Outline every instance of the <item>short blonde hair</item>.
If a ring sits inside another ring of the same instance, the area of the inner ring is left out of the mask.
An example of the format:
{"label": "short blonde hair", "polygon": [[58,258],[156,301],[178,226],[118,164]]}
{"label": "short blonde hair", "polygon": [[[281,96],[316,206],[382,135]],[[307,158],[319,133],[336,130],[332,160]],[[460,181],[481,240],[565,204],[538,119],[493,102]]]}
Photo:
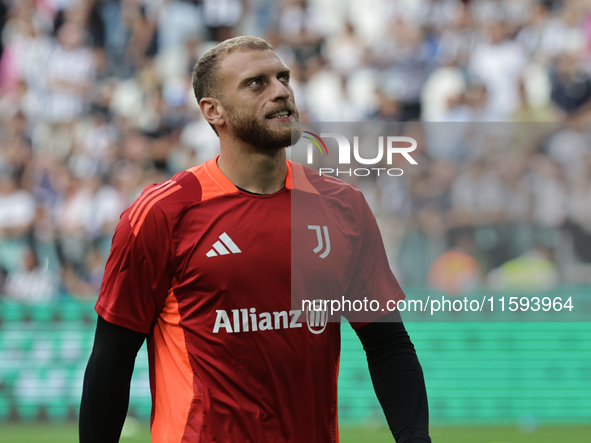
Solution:
{"label": "short blonde hair", "polygon": [[267,41],[257,37],[249,36],[239,36],[224,41],[205,53],[193,68],[192,79],[193,90],[198,104],[202,98],[207,97],[219,98],[224,93],[218,90],[218,73],[220,61],[228,54],[235,51],[260,50],[273,50],[272,45]]}

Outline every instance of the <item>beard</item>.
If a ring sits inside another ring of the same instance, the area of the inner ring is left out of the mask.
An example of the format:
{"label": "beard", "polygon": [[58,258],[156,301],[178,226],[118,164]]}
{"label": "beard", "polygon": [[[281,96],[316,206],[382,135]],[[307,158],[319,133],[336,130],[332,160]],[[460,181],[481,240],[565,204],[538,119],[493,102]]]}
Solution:
{"label": "beard", "polygon": [[301,130],[298,111],[294,104],[290,103],[286,103],[286,105],[273,111],[288,110],[293,118],[291,122],[279,123],[273,123],[265,117],[244,113],[237,109],[226,104],[226,108],[228,112],[228,122],[233,135],[245,142],[264,151],[272,151],[287,147],[296,143],[301,136]]}

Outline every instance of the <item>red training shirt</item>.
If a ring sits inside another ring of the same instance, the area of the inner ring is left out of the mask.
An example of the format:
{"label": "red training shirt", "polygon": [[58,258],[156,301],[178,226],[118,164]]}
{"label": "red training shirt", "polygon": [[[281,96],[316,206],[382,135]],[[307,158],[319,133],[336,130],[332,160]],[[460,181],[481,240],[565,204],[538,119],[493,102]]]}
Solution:
{"label": "red training shirt", "polygon": [[[302,312],[299,299],[376,300],[382,302],[405,297],[389,268],[376,221],[359,190],[335,178],[319,176],[317,171],[289,161],[285,188],[270,195],[255,195],[237,189],[217,166],[217,158],[177,175],[162,184],[147,186],[141,196],[123,213],[115,233],[96,310],[106,321],[149,335],[148,346],[152,402],[151,430],[153,443],[338,442],[337,381],[340,350],[340,322],[327,322],[327,315]],[[361,326],[386,313],[359,312],[344,315]]]}

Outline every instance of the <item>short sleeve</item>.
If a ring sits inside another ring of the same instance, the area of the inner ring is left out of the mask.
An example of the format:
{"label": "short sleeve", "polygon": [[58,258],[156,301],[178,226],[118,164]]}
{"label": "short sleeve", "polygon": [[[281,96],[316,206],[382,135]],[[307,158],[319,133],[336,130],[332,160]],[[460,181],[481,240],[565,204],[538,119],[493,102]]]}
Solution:
{"label": "short sleeve", "polygon": [[170,236],[171,231],[165,212],[158,207],[141,210],[134,212],[141,203],[141,196],[136,203],[123,213],[115,232],[98,300],[94,309],[100,316],[109,322],[142,333],[149,333],[155,319],[164,305],[172,280],[170,268],[171,247]]}
{"label": "short sleeve", "polygon": [[[364,309],[357,311],[343,313],[352,326],[356,328],[378,320],[389,312],[385,306],[393,300],[398,301],[404,299],[405,295],[397,280],[393,274],[389,265],[380,231],[375,218],[365,199],[361,196],[358,206],[360,214],[359,219],[362,226],[362,233],[357,261],[345,298],[353,303],[358,300],[363,302]],[[378,310],[372,310],[369,303],[373,301],[378,301],[370,305]]]}

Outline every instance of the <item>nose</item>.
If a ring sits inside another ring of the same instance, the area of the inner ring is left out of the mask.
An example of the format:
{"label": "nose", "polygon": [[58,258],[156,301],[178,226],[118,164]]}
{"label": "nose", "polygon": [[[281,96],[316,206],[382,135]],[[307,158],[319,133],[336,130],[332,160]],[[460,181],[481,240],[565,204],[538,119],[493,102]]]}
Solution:
{"label": "nose", "polygon": [[291,89],[288,84],[283,82],[277,78],[272,79],[272,101],[279,100],[284,100],[288,99],[291,95]]}

